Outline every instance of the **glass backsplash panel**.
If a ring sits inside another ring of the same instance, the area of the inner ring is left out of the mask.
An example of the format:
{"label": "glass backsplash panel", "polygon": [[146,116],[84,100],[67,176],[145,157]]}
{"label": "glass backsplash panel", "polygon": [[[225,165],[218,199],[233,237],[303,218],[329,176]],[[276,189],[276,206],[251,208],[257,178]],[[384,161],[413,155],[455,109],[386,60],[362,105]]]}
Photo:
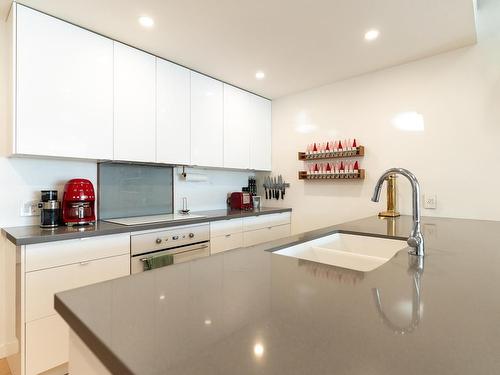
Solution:
{"label": "glass backsplash panel", "polygon": [[99,202],[99,219],[105,219],[164,214],[169,214],[173,212],[173,168],[169,167],[134,164],[108,163],[100,163],[98,168],[99,174],[98,178]]}

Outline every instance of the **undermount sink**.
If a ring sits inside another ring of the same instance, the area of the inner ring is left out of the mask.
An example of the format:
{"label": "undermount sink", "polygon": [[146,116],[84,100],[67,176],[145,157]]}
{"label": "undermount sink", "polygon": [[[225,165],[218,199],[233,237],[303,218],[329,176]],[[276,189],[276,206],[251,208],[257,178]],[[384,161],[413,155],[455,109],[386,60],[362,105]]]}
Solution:
{"label": "undermount sink", "polygon": [[408,246],[406,241],[373,237],[347,234],[339,233],[334,234],[274,252],[274,254],[278,254],[287,256],[345,268],[365,272],[371,271],[387,262],[398,252]]}

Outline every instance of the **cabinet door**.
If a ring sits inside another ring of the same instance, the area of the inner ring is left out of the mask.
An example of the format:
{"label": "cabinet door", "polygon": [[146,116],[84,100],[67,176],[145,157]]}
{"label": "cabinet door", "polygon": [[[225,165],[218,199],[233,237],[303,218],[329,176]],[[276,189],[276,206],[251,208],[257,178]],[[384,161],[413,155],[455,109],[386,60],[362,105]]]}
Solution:
{"label": "cabinet door", "polygon": [[243,218],[243,230],[248,231],[282,225],[286,224],[290,224],[291,218],[290,212],[284,212],[280,213],[264,215]]}
{"label": "cabinet door", "polygon": [[190,70],[164,60],[157,58],[157,82],[156,86],[157,94],[157,119],[156,150],[157,154],[156,161],[162,163],[190,165]]}
{"label": "cabinet door", "polygon": [[87,285],[128,275],[130,275],[130,257],[129,254],[73,264],[36,271],[26,273],[25,314],[25,321],[28,322],[45,317],[56,314],[53,308],[54,302],[54,295],[59,292]]}
{"label": "cabinet door", "polygon": [[191,164],[199,166],[223,167],[223,83],[195,72],[191,72]]}
{"label": "cabinet door", "polygon": [[211,242],[210,248],[211,255],[212,255],[241,247],[243,247],[243,232],[228,234],[222,236],[211,238],[210,242]]}
{"label": "cabinet door", "polygon": [[26,272],[83,262],[109,257],[121,255],[130,254],[130,233],[90,237],[77,239],[26,245]]}
{"label": "cabinet door", "polygon": [[227,234],[240,233],[243,231],[243,218],[238,218],[234,219],[224,220],[210,222],[210,238],[217,237],[227,235]]}
{"label": "cabinet door", "polygon": [[17,16],[16,115],[16,139],[14,152],[18,154],[97,159],[111,159],[113,154],[113,41],[78,27],[20,5],[16,5]]}
{"label": "cabinet door", "polygon": [[256,230],[249,231],[243,233],[243,240],[244,246],[251,246],[266,242],[275,240],[286,237],[290,235],[290,224],[286,224],[284,225],[274,226]]}
{"label": "cabinet door", "polygon": [[114,160],[154,162],[156,158],[156,138],[155,107],[156,62],[154,56],[114,41]]}
{"label": "cabinet door", "polygon": [[25,338],[26,365],[25,375],[36,375],[68,362],[69,352],[69,328],[65,321],[58,315],[51,316],[33,321],[26,324]]}
{"label": "cabinet door", "polygon": [[246,169],[250,168],[250,150],[249,127],[249,116],[250,94],[242,90],[224,83],[224,167]]}
{"label": "cabinet door", "polygon": [[271,101],[249,93],[250,97],[250,127],[249,131],[250,137],[250,169],[270,171],[271,169],[271,150],[272,138],[271,117]]}

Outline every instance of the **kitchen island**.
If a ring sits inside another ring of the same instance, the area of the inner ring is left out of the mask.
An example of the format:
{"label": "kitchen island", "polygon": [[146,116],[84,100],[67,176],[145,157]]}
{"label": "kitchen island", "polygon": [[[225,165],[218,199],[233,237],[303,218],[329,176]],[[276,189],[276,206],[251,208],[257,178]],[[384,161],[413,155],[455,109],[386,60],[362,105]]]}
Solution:
{"label": "kitchen island", "polygon": [[72,328],[72,346],[70,350],[70,371],[76,375],[86,372],[122,374],[172,374],[177,375],[244,374],[384,374],[440,374],[497,374],[500,370],[500,297],[495,288],[500,282],[500,222],[435,218],[423,218],[423,231],[426,242],[425,264],[416,264],[406,249],[398,252],[390,261],[370,272],[361,272],[275,254],[274,251],[337,232],[401,239],[406,239],[411,227],[411,217],[403,216],[395,219],[367,218],[193,261],[60,293],[55,296],[55,309]]}

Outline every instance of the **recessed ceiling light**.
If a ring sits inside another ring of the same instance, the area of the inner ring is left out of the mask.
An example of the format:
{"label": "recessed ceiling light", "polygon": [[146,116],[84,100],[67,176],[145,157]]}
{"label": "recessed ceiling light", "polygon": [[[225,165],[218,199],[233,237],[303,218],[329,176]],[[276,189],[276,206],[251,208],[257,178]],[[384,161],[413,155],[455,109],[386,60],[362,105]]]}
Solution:
{"label": "recessed ceiling light", "polygon": [[259,358],[263,356],[264,352],[264,346],[260,343],[256,343],[254,346],[254,355]]}
{"label": "recessed ceiling light", "polygon": [[370,29],[372,30],[367,31],[364,36],[365,40],[370,41],[372,41],[378,38],[380,34],[379,30],[375,29]]}
{"label": "recessed ceiling light", "polygon": [[261,80],[265,78],[265,73],[262,71],[257,71],[255,75],[255,77],[257,80]]}
{"label": "recessed ceiling light", "polygon": [[138,21],[142,27],[150,28],[154,26],[154,20],[151,18],[147,16],[141,16],[142,17],[139,17]]}

